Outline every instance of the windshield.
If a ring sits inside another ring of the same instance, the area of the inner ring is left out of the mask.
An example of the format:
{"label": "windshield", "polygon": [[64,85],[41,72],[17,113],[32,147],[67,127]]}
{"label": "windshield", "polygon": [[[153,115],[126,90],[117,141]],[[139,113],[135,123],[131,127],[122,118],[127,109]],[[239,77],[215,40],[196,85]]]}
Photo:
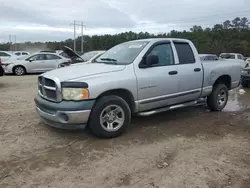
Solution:
{"label": "windshield", "polygon": [[225,59],[235,59],[235,55],[231,54],[223,54],[219,56],[222,58]]}
{"label": "windshield", "polygon": [[149,42],[141,41],[132,41],[130,42],[126,42],[115,46],[96,59],[95,62],[100,63],[120,64],[122,64],[124,65],[132,63],[134,60],[143,49],[148,43]]}

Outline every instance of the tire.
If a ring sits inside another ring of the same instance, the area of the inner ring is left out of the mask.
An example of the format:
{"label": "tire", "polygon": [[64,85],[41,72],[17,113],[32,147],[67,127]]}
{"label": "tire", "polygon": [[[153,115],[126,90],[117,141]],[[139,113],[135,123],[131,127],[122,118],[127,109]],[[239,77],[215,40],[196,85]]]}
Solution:
{"label": "tire", "polygon": [[27,74],[26,73],[26,69],[22,66],[16,66],[15,68],[14,66],[13,72],[15,75],[20,76]]}
{"label": "tire", "polygon": [[248,82],[244,81],[241,81],[241,86],[245,88],[247,88],[249,86]]}
{"label": "tire", "polygon": [[[105,96],[98,99],[93,109],[92,110],[89,121],[89,127],[95,136],[102,138],[112,138],[122,135],[128,127],[130,123],[131,117],[131,112],[130,108],[126,102],[126,101],[121,98],[117,96],[111,95],[113,96]],[[115,122],[118,121],[119,123]]]}
{"label": "tire", "polygon": [[[212,93],[208,96],[207,101],[208,107],[209,107],[211,111],[221,111],[226,106],[228,99],[228,88],[223,84],[218,84],[214,86],[213,89]],[[221,100],[218,98],[221,97]],[[224,101],[223,99],[224,97]]]}

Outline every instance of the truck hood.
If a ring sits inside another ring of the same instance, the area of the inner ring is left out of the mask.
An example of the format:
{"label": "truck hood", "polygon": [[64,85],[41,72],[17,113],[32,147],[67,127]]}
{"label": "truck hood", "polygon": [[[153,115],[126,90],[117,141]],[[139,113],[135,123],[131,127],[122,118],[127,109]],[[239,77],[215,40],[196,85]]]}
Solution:
{"label": "truck hood", "polygon": [[68,81],[78,79],[85,77],[91,76],[99,74],[105,74],[105,73],[121,71],[127,66],[123,65],[114,65],[99,63],[92,63],[90,64],[79,64],[74,66],[70,66],[64,67],[47,72],[42,74],[42,76],[55,77],[59,79],[61,81]]}

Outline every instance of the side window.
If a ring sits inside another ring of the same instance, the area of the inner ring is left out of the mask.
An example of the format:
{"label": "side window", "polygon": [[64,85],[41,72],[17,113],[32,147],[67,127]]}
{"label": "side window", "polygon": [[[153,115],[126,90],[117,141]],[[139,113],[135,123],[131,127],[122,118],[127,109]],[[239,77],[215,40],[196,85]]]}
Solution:
{"label": "side window", "polygon": [[161,66],[174,65],[174,59],[171,45],[170,43],[168,44],[161,44],[154,47],[148,55],[155,55],[157,56],[159,60],[158,64],[152,65],[155,66]]}
{"label": "side window", "polygon": [[50,54],[46,54],[46,60],[53,60],[62,59],[58,56]]}
{"label": "side window", "polygon": [[0,56],[5,57],[10,57],[10,55],[6,53],[2,52],[0,52]]}
{"label": "side window", "polygon": [[28,55],[28,53],[24,52],[22,52],[22,55]]}
{"label": "side window", "polygon": [[237,55],[237,59],[242,59],[241,55]]}
{"label": "side window", "polygon": [[27,60],[32,61],[36,61],[45,60],[45,55],[43,54],[37,54],[39,55],[35,55],[27,59]]}
{"label": "side window", "polygon": [[179,60],[179,64],[188,64],[195,63],[195,58],[192,50],[189,44],[185,42],[174,42],[175,48],[176,48]]}
{"label": "side window", "polygon": [[21,54],[22,53],[19,52],[15,53],[15,55],[20,56]]}

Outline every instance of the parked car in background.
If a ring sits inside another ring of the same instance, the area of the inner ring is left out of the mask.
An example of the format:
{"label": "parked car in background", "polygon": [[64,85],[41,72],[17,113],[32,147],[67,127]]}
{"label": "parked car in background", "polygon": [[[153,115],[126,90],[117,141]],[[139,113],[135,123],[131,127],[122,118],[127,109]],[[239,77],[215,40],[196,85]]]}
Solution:
{"label": "parked car in background", "polygon": [[224,60],[216,60],[216,63],[202,63],[194,45],[191,41],[183,39],[159,38],[157,39],[147,39],[125,42],[113,47],[103,54],[92,63],[82,64],[81,63],[47,72],[39,76],[38,81],[38,93],[35,99],[36,109],[42,121],[49,125],[60,128],[69,129],[82,129],[88,126],[96,136],[108,138],[118,136],[124,132],[129,126],[132,114],[144,116],[182,107],[196,105],[200,98],[207,98],[207,104],[212,111],[220,111],[226,106],[228,99],[228,91],[239,86],[241,69],[240,64],[236,61],[231,61],[225,64]]}
{"label": "parked car in background", "polygon": [[42,52],[47,53],[56,53],[56,51],[54,50],[43,50],[39,51],[41,52],[44,53]]}
{"label": "parked car in background", "polygon": [[250,65],[250,57],[247,57],[246,62],[247,62],[246,67],[249,67]]}
{"label": "parked car in background", "polygon": [[17,56],[16,56],[10,52],[4,51],[0,51],[0,57],[2,62],[9,61],[9,60],[13,60],[17,59]]}
{"label": "parked car in background", "polygon": [[[74,52],[71,48],[64,46],[63,49],[64,56],[69,57],[72,61],[71,60],[71,65],[77,64],[80,63],[90,63],[92,62],[106,51],[93,51],[87,52],[81,56],[76,52]],[[58,68],[64,67],[70,65],[69,63],[63,63],[58,65]]]}
{"label": "parked car in background", "polygon": [[241,54],[237,53],[221,53],[219,56],[219,58],[223,59],[232,60],[238,60],[236,61],[240,62],[242,68],[246,68],[245,67],[247,64],[246,59],[248,59]]}
{"label": "parked car in background", "polygon": [[219,59],[217,55],[213,54],[199,54],[201,61],[211,61],[218,60]]}
{"label": "parked car in background", "polygon": [[51,53],[37,53],[33,54],[18,60],[12,60],[4,62],[2,62],[2,65],[5,71],[5,73],[13,73],[16,75],[23,75],[27,73],[40,73],[52,70],[56,68],[57,68],[58,64],[64,63],[66,62],[70,62],[71,60],[57,54]]}
{"label": "parked car in background", "polygon": [[103,54],[105,51],[101,50],[103,51],[100,50],[98,51],[90,51],[85,53],[81,56],[84,61],[91,61],[96,58]]}
{"label": "parked car in background", "polygon": [[13,54],[19,58],[25,56],[30,55],[30,53],[25,51],[17,51],[13,53]]}
{"label": "parked car in background", "polygon": [[241,83],[242,87],[248,87],[250,84],[250,66],[248,66],[242,70],[241,73]]}

